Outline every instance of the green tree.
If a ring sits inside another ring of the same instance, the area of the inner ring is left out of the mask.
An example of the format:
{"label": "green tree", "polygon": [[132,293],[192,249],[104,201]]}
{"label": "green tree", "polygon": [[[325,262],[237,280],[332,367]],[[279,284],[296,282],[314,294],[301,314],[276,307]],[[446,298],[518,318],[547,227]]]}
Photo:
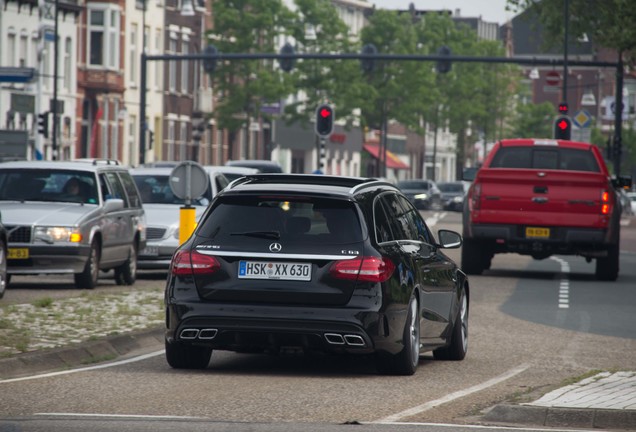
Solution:
{"label": "green tree", "polygon": [[[215,109],[215,115],[218,127],[230,131],[230,158],[239,157],[235,153],[237,132],[242,128],[246,128],[252,118],[258,117],[261,105],[267,102],[278,101],[292,92],[291,81],[284,76],[272,61],[254,60],[219,61],[215,72],[211,76],[215,90],[220,96],[219,102]],[[277,51],[276,41],[285,30],[292,27],[293,13],[279,0],[217,0],[214,4],[214,13],[213,32],[217,49],[222,53],[247,53],[256,52],[273,53]]]}
{"label": "green tree", "polygon": [[554,108],[551,102],[545,102],[541,104],[535,104],[531,103],[518,103],[515,118],[512,123],[511,136],[521,138],[542,138],[551,137],[553,133]]}
{"label": "green tree", "polygon": [[[626,62],[636,64],[636,2],[632,0],[568,0],[568,39],[571,41],[586,35],[598,45],[615,50],[623,55]],[[565,28],[564,21],[565,4],[563,0],[507,0],[507,7],[514,11],[520,11],[529,10],[537,16],[539,20],[545,27],[547,40],[555,46],[562,46]]]}

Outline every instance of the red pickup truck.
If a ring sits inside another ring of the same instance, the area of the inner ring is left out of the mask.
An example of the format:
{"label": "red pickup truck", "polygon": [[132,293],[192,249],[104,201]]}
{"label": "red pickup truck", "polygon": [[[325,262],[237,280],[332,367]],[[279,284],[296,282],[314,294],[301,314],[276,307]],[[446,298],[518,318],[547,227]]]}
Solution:
{"label": "red pickup truck", "polygon": [[601,280],[615,281],[619,272],[619,247],[621,204],[616,188],[631,184],[631,178],[612,180],[599,150],[596,146],[586,143],[547,139],[509,139],[496,143],[479,170],[468,192],[463,215],[463,244],[461,260],[463,270],[468,274],[479,274],[490,267],[493,256],[498,253],[517,253],[543,259],[555,254],[584,256],[588,261],[596,260],[596,277]]}

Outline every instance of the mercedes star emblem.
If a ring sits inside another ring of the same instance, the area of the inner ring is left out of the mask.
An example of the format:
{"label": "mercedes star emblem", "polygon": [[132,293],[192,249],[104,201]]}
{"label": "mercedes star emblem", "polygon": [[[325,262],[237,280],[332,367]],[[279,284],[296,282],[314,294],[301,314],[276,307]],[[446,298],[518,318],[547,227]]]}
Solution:
{"label": "mercedes star emblem", "polygon": [[271,245],[270,243],[269,250],[272,252],[280,252],[282,248],[282,245],[279,243],[272,243]]}

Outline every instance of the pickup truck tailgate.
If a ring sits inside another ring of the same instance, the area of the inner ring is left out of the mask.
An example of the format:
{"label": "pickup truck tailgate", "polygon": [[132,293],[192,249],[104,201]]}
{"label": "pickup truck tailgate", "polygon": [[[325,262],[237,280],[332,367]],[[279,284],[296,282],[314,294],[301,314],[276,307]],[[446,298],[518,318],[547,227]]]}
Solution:
{"label": "pickup truck tailgate", "polygon": [[[481,172],[479,183],[480,189],[479,207],[472,215],[472,223],[488,223],[551,226],[594,227],[601,228],[606,226],[613,202],[608,201],[614,196],[606,193],[608,186],[606,178],[600,173],[548,170],[522,169],[500,169],[486,169]],[[603,212],[603,205],[607,206]]]}

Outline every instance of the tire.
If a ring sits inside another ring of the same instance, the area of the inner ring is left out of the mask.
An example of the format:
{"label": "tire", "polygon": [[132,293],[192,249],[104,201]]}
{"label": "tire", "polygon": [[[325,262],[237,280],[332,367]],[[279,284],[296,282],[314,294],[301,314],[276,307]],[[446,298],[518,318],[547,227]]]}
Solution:
{"label": "tire", "polygon": [[619,244],[616,243],[609,246],[607,257],[597,258],[596,261],[596,266],[595,275],[598,280],[605,281],[616,281],[619,273]]}
{"label": "tire", "polygon": [[4,295],[9,283],[8,281],[7,268],[7,247],[4,241],[0,239],[0,300]]}
{"label": "tire", "polygon": [[464,272],[469,275],[481,275],[486,266],[484,264],[484,251],[480,250],[479,243],[469,239],[464,238],[462,245],[461,256],[461,267]]}
{"label": "tire", "polygon": [[94,289],[98,283],[100,260],[100,255],[99,244],[96,242],[92,242],[90,252],[83,272],[74,274],[76,288],[83,289]]}
{"label": "tire", "polygon": [[178,342],[168,342],[166,339],[165,346],[166,360],[171,367],[177,369],[205,369],[209,364],[213,350],[212,348],[206,347],[182,344]]}
{"label": "tire", "polygon": [[403,349],[397,354],[393,355],[386,353],[378,353],[376,357],[376,365],[379,372],[383,374],[398,375],[413,375],[417,368],[419,362],[420,346],[420,317],[419,306],[416,296],[412,295],[408,305],[408,310],[407,317],[403,334]]}
{"label": "tire", "polygon": [[463,360],[466,355],[468,347],[468,324],[469,310],[468,299],[464,290],[462,290],[460,301],[460,309],[454,324],[449,345],[445,347],[437,349],[433,351],[434,358],[438,360],[451,360],[456,361]]}
{"label": "tire", "polygon": [[129,250],[129,254],[126,262],[115,268],[114,275],[115,281],[117,285],[132,285],[136,282],[137,264],[137,249],[136,244],[131,244]]}

